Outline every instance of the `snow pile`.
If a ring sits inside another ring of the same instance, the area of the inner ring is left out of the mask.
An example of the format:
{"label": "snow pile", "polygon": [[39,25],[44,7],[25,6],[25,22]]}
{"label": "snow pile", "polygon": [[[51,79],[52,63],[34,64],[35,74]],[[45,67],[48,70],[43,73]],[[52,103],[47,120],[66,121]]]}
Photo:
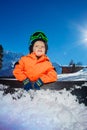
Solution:
{"label": "snow pile", "polygon": [[85,68],[77,72],[73,73],[62,74],[58,75],[58,80],[61,81],[81,81],[79,80],[87,81],[87,68]]}
{"label": "snow pile", "polygon": [[[70,92],[65,90],[65,89],[60,91],[46,90],[47,91],[43,90],[38,91],[30,90],[29,92],[19,89],[16,93],[12,94],[13,95],[9,94],[3,96],[3,92],[1,90],[0,93],[0,129],[3,130],[87,130],[87,107],[83,104],[79,104],[75,96],[73,96]],[[18,95],[22,98],[19,98],[18,100]]]}

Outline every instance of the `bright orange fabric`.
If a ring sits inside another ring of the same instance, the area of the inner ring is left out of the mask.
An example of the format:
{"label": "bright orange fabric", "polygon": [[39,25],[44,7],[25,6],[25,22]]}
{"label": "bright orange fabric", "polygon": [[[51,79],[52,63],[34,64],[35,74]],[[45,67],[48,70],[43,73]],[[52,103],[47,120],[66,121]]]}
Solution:
{"label": "bright orange fabric", "polygon": [[26,56],[21,57],[20,61],[19,59],[19,64],[16,65],[13,71],[14,76],[20,81],[22,81],[27,78],[28,78],[32,81],[35,81],[39,79],[40,77],[41,79],[44,83],[46,83],[53,82],[57,80],[57,74],[55,70],[54,69],[54,68],[46,55],[44,55],[38,59],[37,58],[35,54],[36,53],[32,53],[30,54],[29,54]]}

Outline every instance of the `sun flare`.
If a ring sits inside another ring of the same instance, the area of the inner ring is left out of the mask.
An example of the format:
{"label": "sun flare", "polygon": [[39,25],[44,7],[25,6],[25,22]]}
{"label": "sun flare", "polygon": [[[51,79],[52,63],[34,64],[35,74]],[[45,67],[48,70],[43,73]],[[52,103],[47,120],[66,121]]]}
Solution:
{"label": "sun flare", "polygon": [[82,33],[82,44],[86,46],[87,48],[87,30],[84,30]]}
{"label": "sun flare", "polygon": [[84,41],[87,42],[87,31],[84,31],[84,35],[83,33],[84,37]]}
{"label": "sun flare", "polygon": [[87,47],[87,26],[85,27],[81,27],[83,26],[78,25],[77,28],[80,33],[80,44],[84,46],[85,47]]}

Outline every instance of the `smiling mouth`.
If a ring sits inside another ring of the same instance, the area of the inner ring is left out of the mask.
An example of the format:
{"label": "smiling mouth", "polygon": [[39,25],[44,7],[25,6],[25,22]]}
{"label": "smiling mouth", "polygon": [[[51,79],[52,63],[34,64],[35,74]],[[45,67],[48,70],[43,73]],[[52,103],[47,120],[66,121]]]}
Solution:
{"label": "smiling mouth", "polygon": [[42,50],[38,50],[38,52],[42,52]]}

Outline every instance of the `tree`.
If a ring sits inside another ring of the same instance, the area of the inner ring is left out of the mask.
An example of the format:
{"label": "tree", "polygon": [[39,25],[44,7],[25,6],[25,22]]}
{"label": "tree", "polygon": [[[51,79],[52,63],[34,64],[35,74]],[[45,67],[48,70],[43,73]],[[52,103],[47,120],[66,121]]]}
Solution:
{"label": "tree", "polygon": [[75,68],[76,66],[75,62],[71,59],[70,63],[69,64],[70,68],[71,66],[71,73],[75,72]]}
{"label": "tree", "polygon": [[3,48],[1,44],[0,47],[0,70],[2,67],[2,63],[3,59],[2,61],[3,55]]}
{"label": "tree", "polygon": [[78,66],[82,66],[82,62],[79,61],[79,63],[78,61],[76,65]]}
{"label": "tree", "polygon": [[70,64],[69,62],[69,66],[71,66],[75,65],[75,63],[71,58]]}

